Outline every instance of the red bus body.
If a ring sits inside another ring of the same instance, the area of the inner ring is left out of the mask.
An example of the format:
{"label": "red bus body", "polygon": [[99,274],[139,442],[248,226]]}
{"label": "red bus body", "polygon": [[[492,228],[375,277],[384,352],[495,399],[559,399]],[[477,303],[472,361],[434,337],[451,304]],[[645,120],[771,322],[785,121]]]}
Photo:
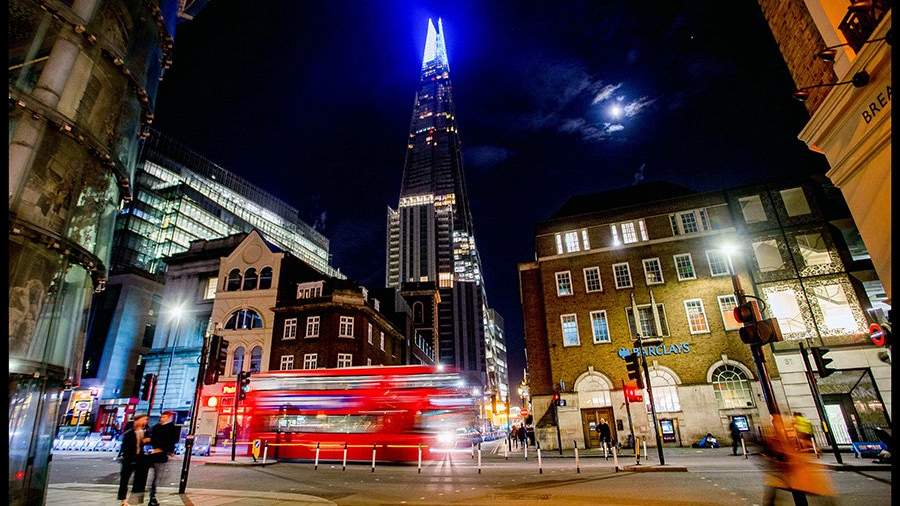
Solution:
{"label": "red bus body", "polygon": [[259,439],[269,445],[268,455],[279,460],[314,460],[318,444],[321,461],[342,461],[347,446],[347,461],[371,461],[373,445],[378,461],[417,461],[421,445],[423,460],[430,459],[452,447],[468,445],[472,427],[476,425],[477,409],[471,391],[473,384],[456,371],[439,370],[437,366],[381,366],[328,369],[279,371],[253,374],[246,402],[251,440]]}

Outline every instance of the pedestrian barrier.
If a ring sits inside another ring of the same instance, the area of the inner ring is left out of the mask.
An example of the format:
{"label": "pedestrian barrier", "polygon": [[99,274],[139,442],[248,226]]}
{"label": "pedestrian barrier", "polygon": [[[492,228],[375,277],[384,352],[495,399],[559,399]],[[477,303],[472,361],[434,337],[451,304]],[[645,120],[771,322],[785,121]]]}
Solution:
{"label": "pedestrian barrier", "polygon": [[612,452],[613,454],[615,471],[617,472],[621,469],[619,467],[618,458],[616,446],[612,446]]}
{"label": "pedestrian barrier", "polygon": [[540,444],[538,444],[537,449],[537,457],[539,470],[539,474],[543,474],[542,465],[542,457]]}
{"label": "pedestrian barrier", "polygon": [[[422,447],[423,446],[419,445],[418,450],[418,474],[421,474],[422,466]],[[346,457],[346,453],[345,451],[345,455]]]}
{"label": "pedestrian barrier", "polygon": [[477,455],[477,466],[478,474],[481,474],[482,468],[481,464],[482,460],[481,445],[481,443],[478,444]]}
{"label": "pedestrian barrier", "polygon": [[747,452],[745,443],[742,437],[741,436],[740,440],[742,448],[743,456],[747,459],[749,458]]}
{"label": "pedestrian barrier", "polygon": [[319,443],[316,443],[315,461],[314,466],[314,470],[317,470],[318,468],[320,453],[320,447]]}
{"label": "pedestrian barrier", "polygon": [[372,459],[371,470],[374,474],[375,471],[376,453],[376,445],[372,445]]}
{"label": "pedestrian barrier", "polygon": [[646,441],[644,440],[642,440],[642,444],[644,456],[644,459],[648,461],[649,459],[647,449]]}
{"label": "pedestrian barrier", "polygon": [[580,474],[579,452],[578,451],[577,441],[573,441],[574,447],[575,462],[576,468],[576,474]]}

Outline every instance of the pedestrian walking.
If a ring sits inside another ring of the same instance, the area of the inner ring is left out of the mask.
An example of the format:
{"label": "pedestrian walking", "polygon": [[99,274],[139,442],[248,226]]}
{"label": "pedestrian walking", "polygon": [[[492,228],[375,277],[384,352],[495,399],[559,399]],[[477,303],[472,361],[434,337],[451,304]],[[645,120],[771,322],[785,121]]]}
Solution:
{"label": "pedestrian walking", "polygon": [[528,435],[524,423],[523,423],[519,429],[518,431],[519,435],[519,439],[522,445],[523,449],[528,445]]}
{"label": "pedestrian walking", "polygon": [[799,412],[793,412],[793,424],[797,435],[798,445],[801,450],[808,450],[812,448],[812,423]]}
{"label": "pedestrian walking", "polygon": [[527,438],[530,443],[531,446],[536,446],[536,442],[535,431],[533,426],[529,426],[526,428],[527,434]]}
{"label": "pedestrian walking", "polygon": [[158,504],[156,496],[157,490],[157,484],[161,476],[166,476],[168,458],[175,455],[175,447],[180,435],[180,430],[174,423],[174,412],[165,412],[161,415],[159,423],[150,430],[150,443],[153,447],[146,456],[148,464],[153,470],[153,477],[150,487],[150,493],[149,506],[154,506]]}
{"label": "pedestrian walking", "polygon": [[517,426],[513,426],[510,432],[509,436],[514,444],[516,449],[518,449],[519,443],[518,433],[518,429]]}
{"label": "pedestrian walking", "polygon": [[833,503],[834,490],[830,480],[823,467],[812,462],[807,454],[797,451],[796,446],[788,440],[787,431],[791,419],[784,420],[779,414],[773,417],[773,428],[763,440],[763,454],[769,466],[762,505],[767,506],[774,506],[777,489],[788,491],[792,494],[795,505],[806,506],[808,502],[807,495],[818,496],[818,503]]}
{"label": "pedestrian walking", "polygon": [[604,450],[604,455],[608,461],[608,456],[607,452],[610,447],[611,441],[611,431],[610,427],[605,418],[601,418],[600,422],[597,426],[597,432],[598,430],[601,446]]}
{"label": "pedestrian walking", "polygon": [[[139,504],[143,502],[143,496],[146,484],[147,472],[143,444],[149,441],[146,429],[148,419],[147,415],[138,415],[133,422],[133,426],[123,434],[121,449],[121,466],[119,487],[117,497],[123,506],[130,504]],[[129,480],[133,474],[134,479],[130,499],[127,494]]]}
{"label": "pedestrian walking", "polygon": [[733,455],[737,457],[738,448],[742,435],[740,428],[733,417],[729,427],[732,441],[732,445]]}

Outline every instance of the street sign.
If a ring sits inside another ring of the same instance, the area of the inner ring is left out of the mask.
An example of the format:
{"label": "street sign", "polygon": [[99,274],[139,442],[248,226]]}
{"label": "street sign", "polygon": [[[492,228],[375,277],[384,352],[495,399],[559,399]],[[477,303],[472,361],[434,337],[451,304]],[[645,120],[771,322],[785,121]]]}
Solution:
{"label": "street sign", "polygon": [[254,460],[256,460],[259,458],[261,450],[261,440],[256,438],[253,442],[252,453]]}
{"label": "street sign", "polygon": [[877,346],[881,347],[885,346],[886,342],[886,335],[882,327],[877,323],[872,323],[869,327],[869,332],[871,341]]}
{"label": "street sign", "polygon": [[529,413],[527,410],[523,409],[520,412],[520,416],[523,417],[527,417]]}

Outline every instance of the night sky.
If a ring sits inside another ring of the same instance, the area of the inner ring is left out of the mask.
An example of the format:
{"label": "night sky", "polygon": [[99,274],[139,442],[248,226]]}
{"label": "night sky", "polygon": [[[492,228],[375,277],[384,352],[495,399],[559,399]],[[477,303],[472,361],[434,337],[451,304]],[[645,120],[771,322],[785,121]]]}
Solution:
{"label": "night sky", "polygon": [[155,127],[300,209],[303,219],[319,225],[331,242],[334,266],[371,287],[384,285],[386,207],[397,205],[406,142],[429,16],[443,19],[470,201],[490,304],[505,316],[512,393],[525,365],[516,263],[533,259],[533,228],[573,195],[607,190],[643,181],[668,180],[703,192],[788,174],[824,173],[825,159],[811,152],[795,137],[808,119],[804,107],[792,99],[793,83],[756,1],[583,2],[547,3],[371,1],[242,2],[212,0],[194,21],[178,25],[174,66],[163,81],[157,102]]}

